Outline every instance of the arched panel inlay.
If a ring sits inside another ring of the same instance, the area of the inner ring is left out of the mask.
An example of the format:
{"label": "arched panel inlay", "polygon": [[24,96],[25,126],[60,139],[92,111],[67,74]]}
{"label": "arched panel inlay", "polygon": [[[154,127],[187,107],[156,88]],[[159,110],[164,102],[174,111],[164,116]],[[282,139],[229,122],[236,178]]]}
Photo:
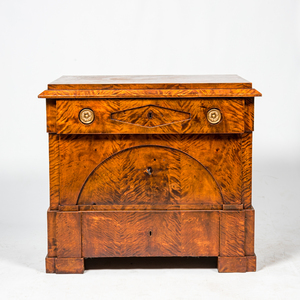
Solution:
{"label": "arched panel inlay", "polygon": [[223,204],[221,193],[217,183],[211,173],[197,160],[182,151],[168,147],[153,145],[146,145],[126,149],[111,156],[98,165],[89,176],[83,186],[78,201],[77,205],[98,205],[113,204],[118,205],[141,204],[197,204],[218,205]]}

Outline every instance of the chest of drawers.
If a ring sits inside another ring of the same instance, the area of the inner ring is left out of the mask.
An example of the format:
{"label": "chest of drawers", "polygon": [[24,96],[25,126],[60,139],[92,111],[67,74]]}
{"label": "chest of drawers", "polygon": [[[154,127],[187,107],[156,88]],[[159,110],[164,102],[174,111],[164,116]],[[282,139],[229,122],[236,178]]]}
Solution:
{"label": "chest of drawers", "polygon": [[64,76],[49,84],[47,89],[38,96],[46,99],[47,129],[49,137],[50,193],[50,206],[47,213],[48,227],[48,254],[46,258],[46,271],[50,273],[82,273],[84,269],[84,259],[96,257],[162,257],[173,256],[190,257],[209,256],[218,257],[218,272],[237,272],[256,271],[256,257],[254,251],[254,210],[251,202],[252,150],[252,136],[254,121],[254,97],[262,95],[252,88],[252,84],[236,75],[219,76]]}

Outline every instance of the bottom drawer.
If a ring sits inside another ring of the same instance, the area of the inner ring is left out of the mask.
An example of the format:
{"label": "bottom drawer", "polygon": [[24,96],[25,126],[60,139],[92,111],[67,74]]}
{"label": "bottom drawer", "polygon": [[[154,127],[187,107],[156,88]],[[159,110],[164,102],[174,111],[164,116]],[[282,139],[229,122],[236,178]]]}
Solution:
{"label": "bottom drawer", "polygon": [[89,257],[122,257],[145,256],[219,256],[219,231],[220,225],[219,211],[157,211],[153,212],[137,211],[107,211],[105,212],[86,212],[82,214],[82,256],[86,258]]}

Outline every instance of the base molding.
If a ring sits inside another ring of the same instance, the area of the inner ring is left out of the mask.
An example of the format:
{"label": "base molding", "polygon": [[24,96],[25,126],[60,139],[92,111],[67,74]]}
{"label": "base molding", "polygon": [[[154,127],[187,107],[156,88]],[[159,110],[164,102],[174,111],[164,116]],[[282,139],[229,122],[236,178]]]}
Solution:
{"label": "base molding", "polygon": [[84,258],[60,258],[48,257],[47,255],[46,260],[46,273],[67,274],[80,274],[84,273]]}
{"label": "base molding", "polygon": [[219,256],[218,259],[218,271],[221,273],[242,272],[255,272],[256,270],[256,257],[255,255],[253,256],[233,257],[223,257]]}
{"label": "base molding", "polygon": [[56,273],[56,269],[55,264],[56,258],[54,257],[48,257],[48,255],[45,259],[46,267],[46,273]]}
{"label": "base molding", "polygon": [[[239,273],[248,272],[256,272],[256,255],[251,256],[233,257],[226,257],[218,256],[218,273],[226,273],[241,272]],[[80,274],[84,273],[84,258],[65,258],[49,257],[47,256],[45,260],[46,264],[46,273],[69,274]]]}

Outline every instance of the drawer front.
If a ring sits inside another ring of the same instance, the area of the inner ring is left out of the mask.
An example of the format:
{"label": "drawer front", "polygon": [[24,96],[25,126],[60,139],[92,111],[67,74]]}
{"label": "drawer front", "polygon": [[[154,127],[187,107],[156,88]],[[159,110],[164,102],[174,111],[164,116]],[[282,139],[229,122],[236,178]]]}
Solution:
{"label": "drawer front", "polygon": [[[128,205],[163,205],[197,205],[202,204],[211,209],[219,209],[218,205],[227,204],[240,204],[242,197],[242,153],[241,148],[242,140],[240,135],[161,135],[157,134],[149,135],[95,135],[59,135],[59,173],[56,178],[59,182],[59,198],[60,205]],[[202,206],[197,209],[207,209]]]}
{"label": "drawer front", "polygon": [[219,211],[189,211],[147,212],[122,212],[111,211],[109,212],[86,212],[82,213],[82,253],[83,257],[122,257],[145,256],[219,256]]}
{"label": "drawer front", "polygon": [[[218,133],[240,133],[244,132],[244,99],[228,99],[224,100],[216,99],[207,99],[205,100],[84,100],[66,101],[60,100],[56,102],[57,110],[57,118],[56,123],[57,133],[64,134],[143,134],[159,133],[162,134],[173,133],[195,134]],[[93,116],[89,119],[88,114],[86,119],[81,113],[85,109],[92,110]],[[217,109],[217,113],[220,113],[220,120],[213,115],[208,113],[213,109]]]}
{"label": "drawer front", "polygon": [[195,204],[202,204],[208,207],[213,207],[218,208],[223,202],[221,191],[216,181],[212,175],[200,162],[183,152],[173,148],[153,145],[134,147],[119,152],[105,160],[94,169],[85,182],[82,188],[77,205],[128,205]]}

